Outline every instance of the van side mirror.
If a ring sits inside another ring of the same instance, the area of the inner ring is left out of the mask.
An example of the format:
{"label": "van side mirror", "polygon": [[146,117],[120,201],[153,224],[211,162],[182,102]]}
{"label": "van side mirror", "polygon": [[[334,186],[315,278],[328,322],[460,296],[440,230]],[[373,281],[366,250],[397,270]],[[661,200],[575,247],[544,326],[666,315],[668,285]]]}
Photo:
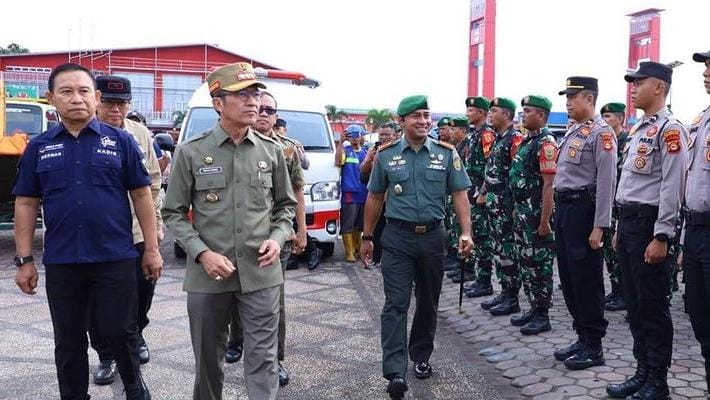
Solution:
{"label": "van side mirror", "polygon": [[155,135],[153,139],[158,145],[161,150],[170,152],[174,152],[176,146],[171,135],[167,133],[160,133]]}

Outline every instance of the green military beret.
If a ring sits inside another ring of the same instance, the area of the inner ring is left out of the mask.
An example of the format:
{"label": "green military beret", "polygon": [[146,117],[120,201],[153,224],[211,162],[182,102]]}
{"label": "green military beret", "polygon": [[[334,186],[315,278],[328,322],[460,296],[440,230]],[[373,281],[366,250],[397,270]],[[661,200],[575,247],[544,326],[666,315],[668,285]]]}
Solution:
{"label": "green military beret", "polygon": [[402,117],[403,117],[417,110],[422,109],[428,109],[428,101],[427,96],[421,95],[416,95],[407,97],[401,100],[397,109],[397,114]]}
{"label": "green military beret", "polygon": [[608,113],[625,113],[626,107],[626,105],[622,103],[608,103],[602,107],[600,112],[601,114]]}
{"label": "green military beret", "polygon": [[485,97],[481,96],[479,97],[468,97],[465,102],[466,107],[475,107],[488,111],[490,107],[490,101]]}
{"label": "green military beret", "polygon": [[516,108],[516,107],[515,103],[511,100],[507,98],[503,98],[497,97],[492,100],[490,105],[502,108],[506,108],[510,110],[514,113]]}
{"label": "green military beret", "polygon": [[449,121],[449,125],[453,127],[463,127],[468,128],[469,126],[469,122],[468,118],[464,117],[454,117]]}
{"label": "green military beret", "polygon": [[441,127],[447,125],[448,125],[451,120],[451,117],[447,116],[443,116],[437,123],[437,127]]}
{"label": "green military beret", "polygon": [[521,101],[521,106],[532,106],[547,110],[548,112],[551,111],[552,104],[550,100],[543,96],[531,95],[524,97]]}

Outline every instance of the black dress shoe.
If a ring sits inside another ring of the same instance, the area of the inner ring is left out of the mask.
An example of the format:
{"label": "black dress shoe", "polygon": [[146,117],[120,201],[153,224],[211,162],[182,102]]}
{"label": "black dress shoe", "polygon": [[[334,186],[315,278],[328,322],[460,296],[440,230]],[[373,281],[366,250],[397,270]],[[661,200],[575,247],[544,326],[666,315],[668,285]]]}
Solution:
{"label": "black dress shoe", "polygon": [[150,354],[149,349],[146,342],[142,341],[138,348],[138,356],[140,364],[145,364],[149,362],[150,360]]}
{"label": "black dress shoe", "polygon": [[520,315],[516,315],[511,317],[510,321],[512,326],[521,326],[525,325],[531,321],[533,319],[535,310],[531,309],[527,311]]}
{"label": "black dress shoe", "polygon": [[104,360],[106,361],[101,361],[94,375],[94,383],[97,385],[108,385],[113,383],[118,373],[117,366],[114,360]]}
{"label": "black dress shoe", "polygon": [[292,254],[287,261],[286,270],[291,270],[298,269],[299,260],[297,255]]}
{"label": "black dress shoe", "polygon": [[612,299],[605,304],[605,309],[609,311],[617,311],[626,310],[627,308],[626,303],[623,296],[619,295],[618,295]]}
{"label": "black dress shoe", "polygon": [[536,335],[545,332],[550,331],[551,327],[548,314],[548,310],[544,309],[545,310],[536,310],[533,314],[533,318],[526,324],[520,328],[520,332],[524,335]]}
{"label": "black dress shoe", "polygon": [[571,356],[564,361],[564,365],[571,370],[579,370],[601,365],[605,365],[605,360],[603,355],[603,351],[601,347],[595,348],[588,346],[586,346],[575,354]]}
{"label": "black dress shoe", "polygon": [[400,376],[396,376],[390,380],[387,386],[387,392],[391,398],[396,400],[404,398],[404,393],[408,390],[408,386],[405,379]]}
{"label": "black dress shoe", "polygon": [[490,309],[489,312],[492,316],[499,316],[508,315],[520,312],[520,309],[517,294],[513,294],[509,293],[500,304],[497,305]]}
{"label": "black dress shoe", "polygon": [[562,349],[556,350],[553,354],[556,360],[563,361],[575,354],[579,351],[584,347],[583,343],[578,340],[571,345]]}
{"label": "black dress shoe", "polygon": [[456,268],[456,269],[448,271],[446,274],[446,277],[452,279],[456,276],[460,275],[460,268]]}
{"label": "black dress shoe", "polygon": [[420,362],[416,363],[414,368],[415,376],[416,378],[421,379],[427,379],[431,377],[433,372],[432,369],[431,365],[427,362]]}
{"label": "black dress shoe", "polygon": [[279,382],[279,386],[284,387],[282,386],[286,386],[289,383],[290,377],[288,372],[284,366],[283,367],[282,360],[278,362],[279,367],[278,372]]}
{"label": "black dress shoe", "polygon": [[126,399],[129,400],[150,400],[152,399],[149,391],[145,384],[141,376],[138,382],[125,387]]}
{"label": "black dress shoe", "polygon": [[636,371],[634,375],[626,381],[619,384],[610,384],[606,386],[606,391],[609,396],[615,398],[625,398],[634,394],[642,387],[646,380],[648,375],[648,371],[646,367],[643,363],[639,363]]}
{"label": "black dress shoe", "polygon": [[506,295],[504,291],[499,294],[491,299],[485,300],[481,302],[480,307],[484,310],[488,310],[501,303],[504,299]]}
{"label": "black dress shoe", "polygon": [[307,265],[308,270],[313,270],[317,268],[319,266],[323,252],[320,248],[315,248],[317,249],[310,254],[309,255]]}
{"label": "black dress shoe", "polygon": [[466,297],[472,298],[488,296],[493,294],[493,289],[491,283],[485,284],[487,283],[476,282],[470,289],[465,291]]}
{"label": "black dress shoe", "polygon": [[225,359],[226,363],[237,363],[242,358],[243,350],[243,345],[239,344],[234,345],[230,347],[229,346],[225,354]]}

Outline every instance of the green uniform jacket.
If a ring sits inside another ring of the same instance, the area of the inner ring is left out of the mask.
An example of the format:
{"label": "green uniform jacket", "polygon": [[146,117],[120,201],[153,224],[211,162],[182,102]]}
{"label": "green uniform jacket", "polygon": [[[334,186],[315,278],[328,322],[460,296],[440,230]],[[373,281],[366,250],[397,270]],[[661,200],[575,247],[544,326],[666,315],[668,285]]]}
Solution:
{"label": "green uniform jacket", "polygon": [[[201,135],[179,146],[174,156],[171,176],[163,209],[163,218],[172,235],[187,252],[187,267],[183,287],[185,291],[198,293],[251,292],[280,285],[284,282],[279,260],[270,266],[259,269],[257,252],[264,240],[273,239],[282,246],[293,230],[292,225],[296,203],[281,145],[249,129],[242,143],[236,146],[220,126],[216,125]],[[209,276],[195,258],[205,250],[212,250],[230,259],[236,267],[235,273],[227,279],[218,281]],[[186,216],[192,210],[192,223]]]}

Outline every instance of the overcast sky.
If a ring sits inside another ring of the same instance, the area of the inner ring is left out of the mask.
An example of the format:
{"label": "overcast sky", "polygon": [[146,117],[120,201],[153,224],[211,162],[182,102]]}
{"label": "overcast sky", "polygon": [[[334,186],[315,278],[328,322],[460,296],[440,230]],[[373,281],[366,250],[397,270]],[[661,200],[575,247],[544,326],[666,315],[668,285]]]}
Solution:
{"label": "overcast sky", "polygon": [[[463,102],[466,96],[469,0],[287,0],[166,2],[129,0],[108,4],[82,0],[63,2],[41,0],[31,4],[20,1],[4,2],[0,46],[14,41],[33,51],[59,51],[94,48],[161,46],[165,45],[207,43],[284,69],[297,70],[320,80],[326,101],[340,108],[394,108],[403,96],[418,93],[429,95],[432,111],[463,112]],[[674,71],[673,108],[679,117],[687,122],[710,103],[702,84],[702,67],[690,59],[693,52],[710,50],[710,0],[646,0],[498,0],[497,20],[496,95],[518,100],[528,94],[546,95],[554,102],[553,111],[564,111],[564,99],[557,95],[568,75],[590,75],[600,78],[600,105],[610,101],[624,101],[626,85],[623,80],[628,56],[629,13],[652,7],[663,8],[661,62],[679,60],[685,63]]]}

